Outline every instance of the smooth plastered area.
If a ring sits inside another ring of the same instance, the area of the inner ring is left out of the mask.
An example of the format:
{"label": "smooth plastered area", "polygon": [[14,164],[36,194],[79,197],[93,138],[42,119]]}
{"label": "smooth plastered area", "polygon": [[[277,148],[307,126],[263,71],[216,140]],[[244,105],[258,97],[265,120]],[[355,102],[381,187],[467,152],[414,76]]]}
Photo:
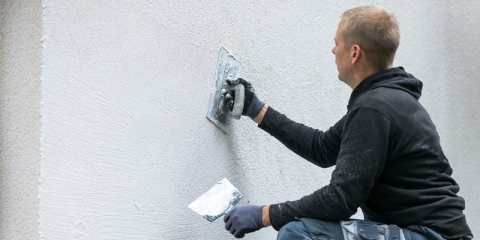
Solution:
{"label": "smooth plastered area", "polygon": [[[351,89],[338,79],[332,51],[333,39],[341,13],[352,7],[367,4],[380,4],[395,13],[400,23],[401,41],[394,65],[401,66],[424,82],[423,97],[419,100],[429,112],[440,134],[442,146],[453,168],[453,176],[461,186],[460,195],[466,199],[466,215],[474,234],[480,237],[480,207],[477,203],[480,166],[480,128],[478,59],[480,32],[480,2],[472,0],[460,2],[446,1],[289,1],[279,0],[257,1],[147,1],[141,0],[113,1],[61,1],[57,0],[23,1],[8,0],[0,2],[0,168],[0,239],[234,239],[224,228],[222,218],[210,223],[187,206],[225,177],[244,195],[239,205],[253,204],[262,205],[298,199],[328,184],[332,169],[320,169],[291,152],[245,117],[233,123],[226,134],[206,118],[219,52],[222,46],[243,63],[241,76],[251,82],[262,100],[294,120],[325,131],[344,115]],[[276,239],[276,230],[268,228],[247,235],[244,239]]]}

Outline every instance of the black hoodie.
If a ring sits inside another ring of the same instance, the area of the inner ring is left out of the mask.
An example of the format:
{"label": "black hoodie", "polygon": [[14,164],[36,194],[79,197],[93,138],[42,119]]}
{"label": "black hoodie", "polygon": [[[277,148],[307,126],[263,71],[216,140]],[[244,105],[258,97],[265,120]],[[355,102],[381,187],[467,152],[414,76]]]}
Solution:
{"label": "black hoodie", "polygon": [[441,148],[438,133],[427,112],[418,101],[423,83],[400,67],[378,72],[366,78],[352,92],[345,116],[326,132],[320,131],[292,121],[270,107],[259,127],[266,131],[296,153],[314,164],[324,168],[336,165],[329,184],[300,200],[271,205],[269,214],[272,226],[277,230],[290,221],[303,217],[335,221],[349,219],[360,206],[363,211],[365,219],[388,224],[395,224],[401,227],[416,225],[428,227],[448,239],[460,237],[471,233],[462,212],[465,207],[464,199],[456,194],[460,188],[451,176],[452,170]]}

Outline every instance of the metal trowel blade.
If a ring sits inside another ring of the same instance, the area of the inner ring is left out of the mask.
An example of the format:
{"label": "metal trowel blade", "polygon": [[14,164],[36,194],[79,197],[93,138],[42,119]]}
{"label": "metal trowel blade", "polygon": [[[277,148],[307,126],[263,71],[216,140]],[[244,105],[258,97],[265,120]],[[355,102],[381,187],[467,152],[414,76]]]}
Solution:
{"label": "metal trowel blade", "polygon": [[227,126],[229,122],[231,117],[231,113],[223,103],[223,96],[221,92],[222,89],[227,87],[226,79],[237,79],[242,68],[242,63],[236,59],[223,47],[221,47],[217,65],[216,73],[215,78],[213,84],[212,91],[207,112],[207,118],[214,124],[226,133],[228,128]]}
{"label": "metal trowel blade", "polygon": [[211,222],[212,222],[234,208],[243,196],[226,178],[216,184],[209,190],[203,194],[190,204],[187,206],[191,209],[201,215],[206,219]]}

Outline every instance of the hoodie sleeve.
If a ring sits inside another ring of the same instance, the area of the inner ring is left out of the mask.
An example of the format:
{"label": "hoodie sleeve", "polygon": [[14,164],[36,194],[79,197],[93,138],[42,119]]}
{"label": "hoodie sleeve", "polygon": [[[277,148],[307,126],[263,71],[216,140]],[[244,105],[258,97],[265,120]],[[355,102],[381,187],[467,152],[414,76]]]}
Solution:
{"label": "hoodie sleeve", "polygon": [[386,158],[390,128],[390,121],[381,113],[376,110],[369,108],[357,108],[348,113],[346,117],[342,135],[341,146],[338,156],[335,169],[332,174],[331,179],[329,184],[309,195],[305,196],[299,200],[276,204],[271,204],[269,213],[271,224],[277,231],[285,224],[298,218],[306,217],[310,218],[334,221],[345,220],[355,213],[358,207],[362,205],[369,195],[370,191],[382,172]]}
{"label": "hoodie sleeve", "polygon": [[305,125],[295,122],[289,119],[284,115],[269,107],[262,122],[259,127],[267,132],[276,138],[288,148],[300,156],[318,166],[325,168],[335,165],[336,160],[340,149],[340,144],[344,119],[343,118],[327,131],[325,132],[305,126]]}

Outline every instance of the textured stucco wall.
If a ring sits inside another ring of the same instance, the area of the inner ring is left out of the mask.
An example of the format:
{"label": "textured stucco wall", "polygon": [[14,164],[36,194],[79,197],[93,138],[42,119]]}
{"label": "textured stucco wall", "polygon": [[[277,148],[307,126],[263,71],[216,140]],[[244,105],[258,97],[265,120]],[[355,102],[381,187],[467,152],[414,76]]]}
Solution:
{"label": "textured stucco wall", "polygon": [[[451,1],[439,1],[431,3],[416,3],[412,10],[403,12],[397,11],[397,14],[401,14],[402,39],[396,62],[402,64],[417,77],[424,81],[424,93],[421,101],[429,112],[439,132],[443,149],[453,168],[453,176],[461,187],[459,194],[466,199],[466,208],[464,212],[475,236],[480,236],[480,206],[478,202],[480,192],[478,188],[480,165],[478,161],[480,157],[480,128],[477,124],[480,120],[480,110],[478,106],[480,102],[480,74],[478,70],[479,61],[477,57],[480,53],[480,34],[478,30],[480,26],[480,1],[464,1],[455,3]],[[412,23],[404,22],[408,19],[412,19]],[[420,23],[420,26],[413,25]]]}
{"label": "textured stucco wall", "polygon": [[38,239],[38,199],[40,148],[40,91],[41,47],[41,16],[42,10],[40,1],[0,1],[0,239]]}
{"label": "textured stucco wall", "polygon": [[[478,196],[475,184],[478,180],[479,130],[476,124],[480,118],[478,109],[479,73],[475,71],[479,49],[477,41],[480,3],[472,0],[459,3],[448,1],[309,1],[295,2],[279,0],[263,1],[77,1],[43,0],[43,19],[37,19],[41,6],[15,7],[6,14],[2,5],[2,78],[2,126],[2,213],[17,214],[17,203],[26,217],[20,219],[34,222],[39,217],[41,239],[233,239],[223,228],[222,221],[208,222],[187,208],[188,204],[222,178],[227,177],[245,196],[241,204],[266,204],[296,199],[328,183],[331,169],[319,169],[298,157],[246,119],[240,119],[226,135],[205,118],[220,45],[224,46],[245,64],[241,75],[253,83],[261,99],[293,119],[324,130],[345,114],[350,89],[338,80],[331,47],[339,16],[346,8],[369,3],[381,4],[396,13],[401,25],[402,40],[395,65],[401,65],[424,82],[424,96],[421,100],[437,125],[445,151],[454,168],[454,175],[462,187],[460,194],[467,199],[466,215],[475,234],[480,236],[480,229],[474,225],[480,220],[480,210],[475,202]],[[6,53],[20,49],[38,54],[38,24],[43,21],[43,53],[31,59],[29,66],[39,66],[42,58],[41,86],[14,82],[5,76],[24,74],[39,81],[38,70],[28,71],[21,69],[26,63]],[[20,196],[37,197],[35,181],[38,176],[38,138],[41,121],[41,179],[38,194],[38,217],[33,202],[18,203],[14,191],[16,186],[26,186]],[[36,18],[26,41],[4,40],[3,29],[25,29],[25,17]],[[247,236],[246,239],[275,239],[275,231],[270,228]],[[28,159],[33,167],[24,179],[14,174],[25,172],[17,159]],[[23,42],[34,44],[25,49],[16,45]],[[38,116],[38,96],[40,89],[42,106]],[[13,225],[5,225],[2,215],[2,229],[15,229]],[[12,12],[31,11],[14,18]],[[18,150],[4,151],[15,142]],[[18,21],[11,26],[4,17]],[[26,224],[34,232],[38,224]],[[4,105],[9,101],[17,98],[23,100]],[[18,95],[28,90],[33,93]]]}

